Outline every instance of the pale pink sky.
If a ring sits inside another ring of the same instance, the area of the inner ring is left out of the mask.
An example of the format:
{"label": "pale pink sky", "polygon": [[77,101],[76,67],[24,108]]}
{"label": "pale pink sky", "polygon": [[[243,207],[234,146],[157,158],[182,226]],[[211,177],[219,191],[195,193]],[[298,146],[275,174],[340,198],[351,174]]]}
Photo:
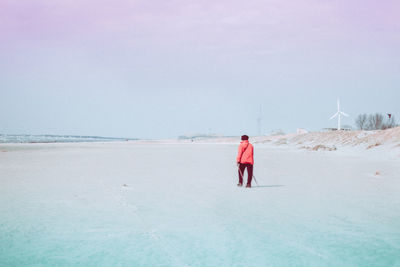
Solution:
{"label": "pale pink sky", "polygon": [[[2,0],[0,4],[0,64],[1,92],[9,100],[0,109],[0,120],[6,132],[65,133],[142,137],[176,136],[183,133],[212,131],[224,134],[239,134],[243,132],[254,132],[257,113],[260,105],[265,109],[266,131],[276,127],[291,131],[298,127],[317,129],[331,125],[326,119],[334,111],[336,98],[341,97],[354,117],[346,123],[352,124],[356,115],[362,112],[385,112],[400,113],[399,106],[393,99],[399,99],[400,39],[400,1],[324,1],[310,0],[288,1],[277,0],[259,1],[102,1],[18,1]],[[363,91],[368,93],[362,100],[358,97]],[[130,127],[125,121],[135,121]],[[32,117],[39,118],[33,124]],[[378,95],[382,103],[376,101]]]}

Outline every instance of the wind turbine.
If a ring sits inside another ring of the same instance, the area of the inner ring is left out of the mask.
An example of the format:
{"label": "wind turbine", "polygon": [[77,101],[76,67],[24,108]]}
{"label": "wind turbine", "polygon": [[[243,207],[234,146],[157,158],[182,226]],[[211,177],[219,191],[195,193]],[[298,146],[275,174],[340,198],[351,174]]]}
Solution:
{"label": "wind turbine", "polygon": [[340,110],[340,102],[338,98],[337,100],[337,107],[338,111],[330,118],[330,120],[336,117],[337,115],[338,119],[338,126],[337,130],[341,130],[341,115],[343,115],[347,117],[349,116],[349,115],[341,111]]}

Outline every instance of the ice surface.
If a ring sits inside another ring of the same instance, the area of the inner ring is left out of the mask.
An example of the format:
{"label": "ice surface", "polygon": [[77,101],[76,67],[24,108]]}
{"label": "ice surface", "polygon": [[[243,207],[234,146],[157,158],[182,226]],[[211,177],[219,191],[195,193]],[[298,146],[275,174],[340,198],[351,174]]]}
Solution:
{"label": "ice surface", "polygon": [[310,151],[264,144],[255,144],[255,174],[260,186],[249,189],[236,187],[237,179],[235,160],[237,144],[177,144],[123,142],[119,143],[92,143],[0,145],[0,266],[211,266],[400,266],[400,160],[343,151]]}

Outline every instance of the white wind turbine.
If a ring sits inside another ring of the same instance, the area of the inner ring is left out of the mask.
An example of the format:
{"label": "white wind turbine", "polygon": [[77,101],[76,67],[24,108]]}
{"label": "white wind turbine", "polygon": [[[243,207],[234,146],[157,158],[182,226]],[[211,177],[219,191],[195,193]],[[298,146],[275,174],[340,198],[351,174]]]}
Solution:
{"label": "white wind turbine", "polygon": [[347,117],[349,116],[349,115],[341,111],[340,110],[340,102],[338,98],[337,103],[337,107],[338,109],[337,113],[334,114],[330,119],[330,120],[336,117],[337,115],[338,119],[338,126],[337,130],[341,130],[341,115],[343,115]]}

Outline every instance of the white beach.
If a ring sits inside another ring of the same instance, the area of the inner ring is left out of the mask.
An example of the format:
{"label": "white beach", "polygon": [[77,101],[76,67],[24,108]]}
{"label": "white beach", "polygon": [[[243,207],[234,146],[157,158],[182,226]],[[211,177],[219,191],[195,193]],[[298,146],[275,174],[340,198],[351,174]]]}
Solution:
{"label": "white beach", "polygon": [[255,143],[255,173],[259,186],[254,183],[251,189],[237,187],[237,169],[235,162],[238,141],[228,140],[221,142],[135,142],[40,144],[0,144],[0,266],[11,266],[240,266],[400,266],[400,154],[396,143],[367,149],[359,146],[340,147],[334,151],[315,151],[292,145],[275,145],[272,141]]}

